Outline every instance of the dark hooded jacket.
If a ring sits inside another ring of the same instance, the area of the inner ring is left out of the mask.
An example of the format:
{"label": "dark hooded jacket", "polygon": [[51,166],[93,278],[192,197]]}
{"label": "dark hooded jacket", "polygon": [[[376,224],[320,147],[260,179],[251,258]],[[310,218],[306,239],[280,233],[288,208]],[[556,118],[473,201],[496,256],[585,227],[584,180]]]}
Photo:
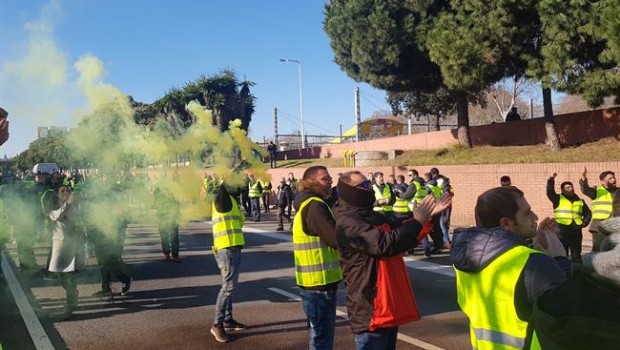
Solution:
{"label": "dark hooded jacket", "polygon": [[[526,245],[525,240],[519,235],[507,231],[499,227],[489,229],[473,228],[456,230],[453,239],[453,246],[450,252],[450,258],[456,269],[468,273],[476,273],[482,271],[494,260],[508,250],[518,245]],[[540,254],[530,254],[528,259],[516,283],[514,303],[517,315],[521,320],[529,322],[535,300],[547,292],[555,288],[567,280],[571,274],[571,263],[566,257],[553,258],[541,252]]]}
{"label": "dark hooded jacket", "polygon": [[[346,287],[346,299],[348,314],[352,330],[356,334],[368,331],[373,312],[374,302],[377,291],[377,270],[378,258],[382,256],[392,256],[413,249],[417,244],[417,237],[423,226],[415,220],[408,221],[401,225],[394,219],[373,211],[372,206],[362,208],[353,206],[344,201],[342,194],[334,209],[336,220],[336,233]],[[393,228],[390,234],[383,233],[376,227],[389,223]]]}
{"label": "dark hooded jacket", "polygon": [[[299,208],[304,201],[311,197],[318,197],[325,201],[322,197],[308,190],[300,191],[295,197],[293,205],[296,211],[295,220],[301,217],[304,233],[311,236],[318,236],[326,244],[332,248],[337,249],[335,226],[335,221],[329,207],[321,202],[315,200],[311,201],[299,212]],[[310,290],[336,290],[339,282],[335,282],[324,286],[302,287]]]}

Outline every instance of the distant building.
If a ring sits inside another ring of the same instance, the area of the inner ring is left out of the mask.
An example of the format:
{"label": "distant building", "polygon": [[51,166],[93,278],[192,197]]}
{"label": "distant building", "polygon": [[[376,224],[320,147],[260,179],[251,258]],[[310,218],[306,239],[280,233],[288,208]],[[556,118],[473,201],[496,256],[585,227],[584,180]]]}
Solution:
{"label": "distant building", "polygon": [[49,126],[51,127],[38,127],[37,130],[37,139],[42,138],[61,132],[65,132],[69,130],[69,128],[67,127]]}

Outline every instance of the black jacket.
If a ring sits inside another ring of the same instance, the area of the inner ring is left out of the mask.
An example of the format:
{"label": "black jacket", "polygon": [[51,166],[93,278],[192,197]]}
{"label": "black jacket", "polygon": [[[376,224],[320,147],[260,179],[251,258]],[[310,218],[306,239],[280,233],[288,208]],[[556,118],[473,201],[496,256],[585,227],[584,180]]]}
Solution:
{"label": "black jacket", "polygon": [[576,270],[575,277],[537,300],[532,316],[531,324],[535,330],[538,338],[543,349],[548,350],[570,349],[579,350],[587,350],[591,349],[604,350],[618,349],[620,342],[620,287],[609,282],[582,271]]}
{"label": "black jacket", "polygon": [[[465,272],[473,273],[480,272],[499,256],[508,250],[518,245],[527,245],[522,237],[498,227],[490,229],[477,228],[457,229],[453,237],[453,246],[450,252],[451,261],[456,269]],[[572,263],[566,258],[553,258],[541,252],[540,254],[531,254],[524,267],[515,285],[515,298],[514,302],[517,315],[521,320],[529,321],[535,300],[548,291],[554,289],[570,277]]]}
{"label": "black jacket", "polygon": [[[378,258],[382,256],[391,256],[413,249],[417,244],[417,237],[422,228],[421,224],[413,219],[400,226],[398,222],[389,217],[373,211],[372,208],[357,208],[352,206],[340,199],[334,208],[334,212],[336,219],[336,233],[346,287],[346,301],[352,332],[357,333],[367,332],[373,312],[374,300],[376,293]],[[375,227],[387,223],[393,227],[391,234],[385,234]]]}

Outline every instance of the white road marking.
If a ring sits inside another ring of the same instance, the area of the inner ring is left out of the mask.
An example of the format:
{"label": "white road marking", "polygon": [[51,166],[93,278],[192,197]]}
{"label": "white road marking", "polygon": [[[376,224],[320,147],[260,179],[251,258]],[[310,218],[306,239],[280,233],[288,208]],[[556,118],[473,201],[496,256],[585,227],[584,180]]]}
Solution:
{"label": "white road marking", "polygon": [[416,260],[410,257],[405,257],[405,262],[408,267],[415,269],[434,273],[450,277],[455,278],[455,272],[452,266],[438,264],[426,261]]}
{"label": "white road marking", "polygon": [[[444,350],[444,349],[415,338],[405,335],[399,332],[397,338],[403,341],[427,350]],[[279,289],[280,288],[269,287],[267,289],[273,292],[284,296],[292,300],[297,301],[301,301],[301,299],[298,295]],[[340,317],[348,320],[348,314],[339,310],[336,310],[336,314]]]}
{"label": "white road marking", "polygon": [[[427,261],[419,260],[409,257],[404,257],[405,262],[407,267],[450,277],[455,278],[455,273],[453,267],[451,266],[434,263]],[[281,233],[274,233],[270,231],[251,227],[244,227],[242,231],[249,233],[256,234],[277,240],[284,242],[292,242],[292,236],[280,234]]]}
{"label": "white road marking", "polygon": [[53,350],[55,349],[43,327],[32,308],[13,271],[6,257],[2,252],[1,264],[4,274],[17,306],[18,306],[24,322],[27,327],[28,331],[37,350]]}

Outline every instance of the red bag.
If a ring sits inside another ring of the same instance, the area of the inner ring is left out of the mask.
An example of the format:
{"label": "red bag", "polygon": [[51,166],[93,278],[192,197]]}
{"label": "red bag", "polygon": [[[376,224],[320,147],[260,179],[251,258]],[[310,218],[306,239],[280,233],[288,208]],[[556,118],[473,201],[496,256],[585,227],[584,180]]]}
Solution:
{"label": "red bag", "polygon": [[[374,300],[374,308],[373,315],[370,321],[369,330],[373,331],[379,328],[385,328],[396,327],[417,320],[421,318],[418,310],[409,276],[401,253],[391,257],[379,257],[377,265],[377,293]],[[386,224],[376,227],[385,233],[392,230],[389,225]]]}

